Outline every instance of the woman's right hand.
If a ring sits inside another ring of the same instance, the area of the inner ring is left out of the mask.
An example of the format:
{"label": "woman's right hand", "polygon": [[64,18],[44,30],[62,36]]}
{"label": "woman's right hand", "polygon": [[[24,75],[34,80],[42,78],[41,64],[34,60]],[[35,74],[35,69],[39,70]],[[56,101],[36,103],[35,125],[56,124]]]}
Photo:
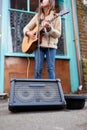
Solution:
{"label": "woman's right hand", "polygon": [[28,37],[34,40],[35,38],[35,33],[31,31],[27,31],[26,34]]}

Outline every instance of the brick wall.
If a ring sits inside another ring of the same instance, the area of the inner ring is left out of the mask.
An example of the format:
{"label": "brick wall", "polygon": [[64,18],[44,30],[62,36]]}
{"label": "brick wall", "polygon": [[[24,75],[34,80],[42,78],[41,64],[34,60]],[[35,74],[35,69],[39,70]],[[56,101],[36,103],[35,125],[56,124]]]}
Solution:
{"label": "brick wall", "polygon": [[77,4],[77,8],[78,22],[79,30],[80,44],[81,53],[82,59],[82,65],[83,77],[84,89],[87,90],[87,7],[86,7],[83,5],[81,0],[76,0]]}

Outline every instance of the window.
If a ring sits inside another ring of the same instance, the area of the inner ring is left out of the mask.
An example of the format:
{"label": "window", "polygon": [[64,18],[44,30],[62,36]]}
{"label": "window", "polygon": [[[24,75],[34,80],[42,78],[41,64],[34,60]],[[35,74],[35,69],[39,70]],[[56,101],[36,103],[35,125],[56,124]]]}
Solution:
{"label": "window", "polygon": [[[35,13],[38,6],[38,0],[10,0],[10,8],[11,6],[10,12],[10,20],[11,30],[12,40],[12,44],[13,52],[21,52],[21,45],[23,37],[23,27],[31,20],[34,15],[34,11]],[[62,34],[59,40],[57,52],[57,55],[64,55],[66,54],[65,39],[65,34],[64,36],[65,28],[65,21],[63,17],[62,20]],[[56,8],[62,9],[59,7],[58,6],[58,1],[56,0]],[[12,9],[17,9],[15,10],[11,10]]]}
{"label": "window", "polygon": [[38,0],[10,0],[11,6],[11,8],[19,10],[25,10],[28,11],[26,10],[31,11],[35,12],[38,6]]}
{"label": "window", "polygon": [[15,9],[26,10],[27,10],[27,0],[20,0],[22,1],[18,0],[10,0],[11,2],[10,1],[11,5],[11,8]]}

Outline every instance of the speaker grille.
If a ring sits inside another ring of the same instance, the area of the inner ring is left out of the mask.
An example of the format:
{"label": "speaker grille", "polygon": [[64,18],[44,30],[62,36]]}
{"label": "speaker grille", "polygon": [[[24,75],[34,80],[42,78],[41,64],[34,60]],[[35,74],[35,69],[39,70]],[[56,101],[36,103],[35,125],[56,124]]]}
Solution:
{"label": "speaker grille", "polygon": [[55,108],[60,109],[58,108],[63,108],[66,104],[63,93],[61,85],[60,80],[56,79],[55,80],[45,79],[12,79],[11,82],[10,98],[9,103],[9,110],[13,112],[15,111],[26,110],[30,110],[34,109],[35,110],[41,108],[41,109],[45,108],[48,109],[48,108],[50,109],[54,107]]}
{"label": "speaker grille", "polygon": [[15,97],[14,95],[15,99],[14,97],[14,102],[22,102],[26,103],[27,102],[31,102],[35,103],[36,101],[37,103],[44,102],[54,102],[61,101],[60,92],[59,94],[58,85],[54,82],[45,82],[47,83],[43,82],[33,82],[35,83],[29,82],[16,82],[14,91]]}
{"label": "speaker grille", "polygon": [[15,98],[14,98],[16,103],[17,101],[24,102],[30,102],[34,100],[34,90],[30,88],[27,86],[22,86],[24,87],[20,86],[15,86]]}

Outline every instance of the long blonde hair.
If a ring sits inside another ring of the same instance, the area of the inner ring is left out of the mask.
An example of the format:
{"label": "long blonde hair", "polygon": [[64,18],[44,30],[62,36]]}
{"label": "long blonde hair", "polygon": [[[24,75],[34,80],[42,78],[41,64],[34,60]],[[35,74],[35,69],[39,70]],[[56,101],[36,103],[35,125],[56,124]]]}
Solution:
{"label": "long blonde hair", "polygon": [[[49,0],[49,4],[48,13],[49,14],[51,10],[55,10],[55,0]],[[44,11],[42,7],[40,13],[43,13],[44,15]]]}

